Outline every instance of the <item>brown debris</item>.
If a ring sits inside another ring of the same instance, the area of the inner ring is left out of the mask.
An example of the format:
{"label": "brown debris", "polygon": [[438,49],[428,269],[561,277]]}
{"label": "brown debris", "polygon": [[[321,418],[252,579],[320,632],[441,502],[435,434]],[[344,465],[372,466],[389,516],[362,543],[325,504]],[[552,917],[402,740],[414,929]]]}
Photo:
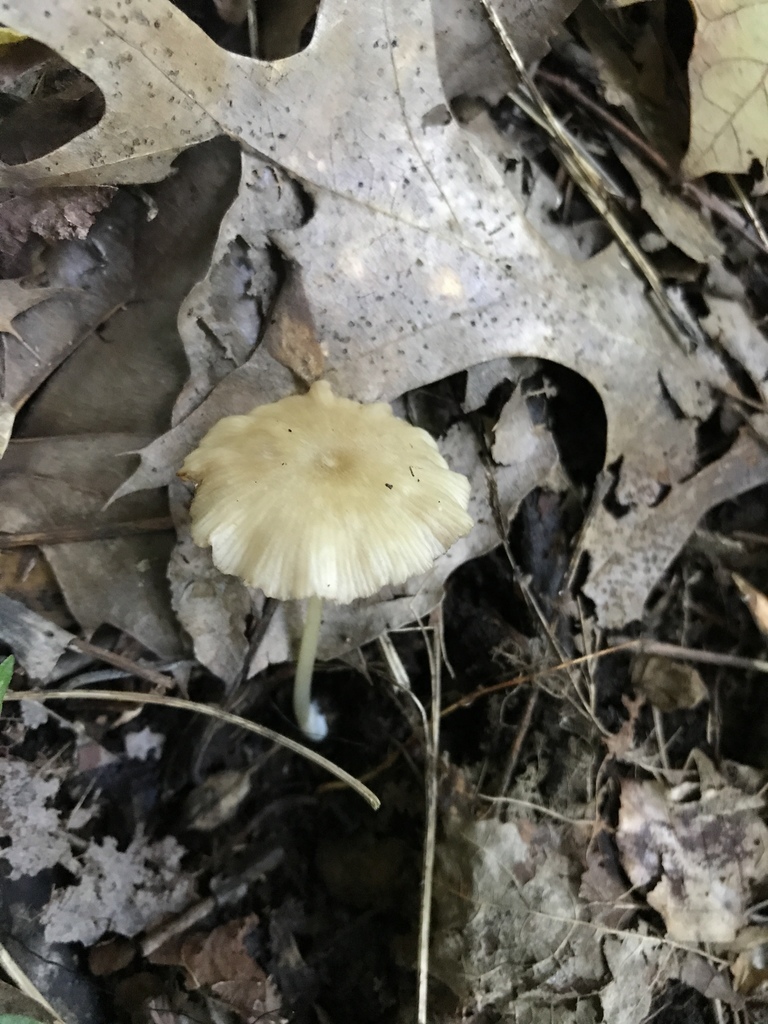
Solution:
{"label": "brown debris", "polygon": [[245,1022],[257,1018],[263,1023],[279,1020],[280,998],[272,982],[251,956],[247,947],[248,937],[258,925],[258,916],[250,915],[241,919],[231,921],[208,932],[199,932],[173,940],[151,954],[150,959],[153,963],[181,966],[185,972],[187,988],[192,989],[204,988],[238,1013]]}

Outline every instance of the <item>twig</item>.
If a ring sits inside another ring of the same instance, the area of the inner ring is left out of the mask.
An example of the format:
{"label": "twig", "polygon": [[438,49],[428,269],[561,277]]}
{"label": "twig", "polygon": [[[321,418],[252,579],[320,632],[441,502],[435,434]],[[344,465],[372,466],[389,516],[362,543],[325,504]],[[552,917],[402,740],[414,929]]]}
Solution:
{"label": "twig", "polygon": [[0,550],[6,550],[29,546],[37,546],[115,538],[123,536],[131,536],[164,531],[173,529],[174,525],[171,516],[164,516],[140,520],[99,524],[95,523],[85,523],[68,527],[53,527],[47,530],[14,533],[8,532],[0,532]]}
{"label": "twig", "polygon": [[191,905],[175,917],[146,932],[140,942],[141,953],[144,958],[148,957],[172,938],[181,935],[210,915],[213,911],[240,897],[252,880],[265,875],[282,861],[282,854],[280,850],[274,849],[250,865],[242,875],[228,882],[224,889]]}
{"label": "twig", "polygon": [[54,1019],[55,1024],[65,1024],[56,1011],[12,957],[4,945],[0,944],[0,966],[19,990],[46,1010]]}
{"label": "twig", "polygon": [[141,678],[163,691],[175,685],[173,678],[141,664],[127,657],[108,650],[77,637],[73,637],[69,644],[69,648],[74,648],[98,660],[123,670],[134,676]]}
{"label": "twig", "polygon": [[511,783],[513,777],[518,766],[523,746],[529,733],[533,718],[534,712],[538,703],[540,694],[538,690],[534,690],[529,696],[524,713],[521,720],[508,758],[499,792],[503,795]]}
{"label": "twig", "polygon": [[490,0],[481,0],[489,18],[526,88],[545,120],[557,156],[595,209],[605,221],[628,257],[646,281],[654,309],[673,340],[686,354],[701,340],[679,316],[670,302],[662,281],[653,264],[637,245],[614,208],[601,177],[591,162],[585,161],[570,135],[564,128],[529,73],[519,53]]}
{"label": "twig", "polygon": [[732,189],[745,211],[750,220],[755,231],[763,244],[764,248],[768,249],[768,235],[755,207],[750,198],[744,191],[736,178],[733,174],[728,174],[727,176]]}
{"label": "twig", "polygon": [[654,654],[675,660],[690,661],[768,674],[768,661],[706,651],[701,651],[668,643],[641,638],[621,642],[604,650],[582,655],[564,662],[475,690],[442,710],[443,717],[471,704],[479,698],[517,686],[533,682],[569,669],[575,666],[622,652],[635,650],[645,654]]}
{"label": "twig", "polygon": [[496,804],[510,804],[523,807],[553,818],[566,824],[582,827],[594,827],[595,823],[594,818],[589,818],[578,819],[570,818],[542,805],[522,799],[509,796],[495,796],[477,793],[479,799]]}
{"label": "twig", "polygon": [[738,656],[698,650],[669,643],[645,639],[634,641],[635,646],[643,653],[661,656],[675,660],[690,661],[724,667],[729,667],[768,674],[768,661]]}
{"label": "twig", "polygon": [[612,131],[640,153],[666,177],[669,184],[678,187],[683,195],[693,200],[703,208],[708,209],[740,234],[753,246],[768,253],[768,237],[762,235],[758,238],[750,233],[746,225],[733,208],[721,198],[692,182],[680,182],[666,159],[643,138],[620,119],[584,93],[577,84],[564,76],[539,68],[536,73],[537,78],[567,93],[581,105],[601,119]]}
{"label": "twig", "polygon": [[425,732],[426,751],[425,774],[426,798],[426,824],[424,844],[418,956],[418,1003],[417,1024],[428,1024],[429,954],[437,824],[440,729],[442,645],[441,641],[442,623],[441,611],[437,611],[439,618],[434,630],[431,649],[427,648],[430,660],[431,678],[431,717]]}
{"label": "twig", "polygon": [[141,705],[152,704],[202,714],[254,733],[269,741],[276,743],[316,764],[343,781],[367,801],[375,811],[380,807],[380,800],[375,794],[346,771],[313,750],[268,728],[213,706],[160,694],[94,690],[90,691],[38,691],[8,692],[4,702],[30,700],[44,703],[49,700],[88,700],[118,702]]}

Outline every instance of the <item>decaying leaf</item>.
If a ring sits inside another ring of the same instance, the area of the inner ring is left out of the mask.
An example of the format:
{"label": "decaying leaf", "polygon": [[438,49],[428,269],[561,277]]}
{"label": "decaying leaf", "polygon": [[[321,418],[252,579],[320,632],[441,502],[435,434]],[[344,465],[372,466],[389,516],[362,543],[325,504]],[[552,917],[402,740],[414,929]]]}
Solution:
{"label": "decaying leaf", "polygon": [[697,22],[693,48],[688,67],[691,108],[691,131],[689,148],[682,169],[687,176],[698,177],[712,171],[739,173],[747,171],[753,159],[763,162],[768,156],[768,4],[763,0],[692,0]]}
{"label": "decaying leaf", "polygon": [[732,943],[747,922],[747,908],[768,875],[768,830],[758,814],[764,804],[760,796],[748,796],[732,787],[706,788],[699,799],[680,803],[660,783],[626,780],[622,783],[620,818],[616,837],[625,871],[634,885],[647,889],[647,902],[663,916],[669,937],[679,942]]}
{"label": "decaying leaf", "polygon": [[258,1020],[270,1024],[278,1024],[281,1001],[277,989],[247,950],[248,937],[258,925],[258,917],[252,915],[240,920],[233,920],[210,931],[191,934],[167,943],[151,955],[150,960],[155,963],[181,966],[185,973],[187,987],[191,989],[204,988],[238,1013],[244,1021]]}
{"label": "decaying leaf", "polygon": [[651,590],[678,553],[703,515],[710,509],[729,498],[768,482],[768,459],[764,446],[752,437],[744,433],[726,455],[683,482],[674,482],[674,437],[666,438],[671,450],[668,483],[672,485],[667,495],[657,504],[651,493],[646,501],[632,506],[618,519],[603,505],[599,505],[593,512],[583,534],[582,545],[591,552],[592,566],[584,590],[596,603],[599,620],[606,626],[620,628],[627,623],[641,618],[644,604]]}
{"label": "decaying leaf", "polygon": [[43,870],[61,864],[76,873],[77,863],[73,855],[67,834],[56,809],[51,805],[61,785],[61,779],[56,773],[18,758],[6,756],[3,763],[3,783],[0,787],[0,829],[11,842],[0,851],[0,857],[9,864],[11,880],[34,875]]}
{"label": "decaying leaf", "polygon": [[60,289],[46,287],[42,288],[30,287],[23,285],[20,280],[6,279],[0,282],[0,333],[10,334],[20,342],[26,345],[22,336],[13,324],[14,320],[25,311],[39,304],[56,295]]}
{"label": "decaying leaf", "polygon": [[17,412],[38,388],[108,314],[128,298],[133,287],[132,274],[134,267],[132,247],[135,223],[140,214],[140,203],[125,196],[115,201],[110,218],[96,224],[85,240],[74,239],[55,244],[46,260],[47,291],[38,297],[46,300],[31,304],[22,314],[17,302],[30,298],[28,292],[13,281],[0,282],[7,298],[3,317],[21,335],[23,342],[14,337],[4,338],[4,399]]}
{"label": "decaying leaf", "polygon": [[669,977],[674,964],[674,956],[671,950],[666,951],[661,962],[654,944],[648,943],[641,934],[626,934],[622,936],[606,936],[602,948],[612,979],[601,991],[600,998],[605,1021],[609,1021],[613,1024],[641,1024],[646,1021],[650,1010],[655,986],[661,988]]}
{"label": "decaying leaf", "polygon": [[113,837],[108,836],[101,842],[91,842],[79,859],[78,880],[76,884],[56,890],[42,917],[47,942],[79,942],[90,945],[110,930],[131,938],[167,914],[180,911],[192,901],[195,895],[194,880],[180,869],[180,862],[185,850],[170,836],[152,844],[139,828],[126,850],[120,851]]}
{"label": "decaying leaf", "polygon": [[575,860],[565,852],[563,829],[552,826],[487,820],[466,825],[449,836],[438,850],[439,873],[435,891],[436,922],[430,964],[432,971],[462,999],[478,1010],[491,1005],[499,1012],[511,1011],[523,994],[539,1014],[547,1016],[559,993],[597,989],[606,969],[592,929],[582,924]]}
{"label": "decaying leaf", "polygon": [[657,176],[628,148],[616,146],[617,154],[634,179],[640,193],[641,205],[668,241],[675,245],[694,260],[703,263],[723,255],[724,245],[715,235],[712,225],[701,212],[689,205],[680,197],[664,189]]}
{"label": "decaying leaf", "polygon": [[658,656],[650,656],[638,660],[633,668],[632,679],[633,688],[643,694],[656,708],[665,713],[694,707],[708,697],[708,690],[699,673],[693,666]]}
{"label": "decaying leaf", "polygon": [[45,189],[29,194],[18,194],[9,189],[0,193],[0,272],[5,277],[11,277],[24,247],[31,235],[47,241],[53,241],[73,238],[84,239],[93,225],[96,215],[110,203],[116,190],[110,187],[97,188],[65,189]]}
{"label": "decaying leaf", "polygon": [[[128,453],[141,445],[144,439],[131,434],[83,435],[13,441],[0,466],[0,483],[4,498],[0,514],[0,529],[11,533],[25,531],[45,532],[58,527],[138,521],[167,516],[166,500],[160,492],[148,493],[102,510],[110,493],[123,477],[132,458]],[[164,569],[173,543],[169,531],[107,540],[85,540],[69,543],[43,544],[43,549],[66,596],[71,611],[85,629],[94,629],[106,621],[127,631],[151,650],[168,657],[182,650],[170,607]]]}
{"label": "decaying leaf", "polygon": [[59,659],[73,638],[71,634],[55,625],[50,621],[5,594],[0,594],[0,635],[4,643],[10,647],[32,680],[45,680],[50,675]]}
{"label": "decaying leaf", "polygon": [[276,360],[289,369],[306,385],[310,385],[322,375],[324,364],[323,352],[317,338],[311,314],[298,273],[294,269],[280,291],[265,334],[264,346]]}
{"label": "decaying leaf", "polygon": [[59,1024],[55,1016],[51,1013],[36,1000],[5,982],[0,982],[0,1024]]}
{"label": "decaying leaf", "polygon": [[702,326],[748,373],[754,385],[764,402],[768,403],[768,340],[750,317],[745,307],[746,303],[735,298],[706,294],[705,299],[709,309],[708,315],[702,321]]}
{"label": "decaying leaf", "polygon": [[643,134],[672,165],[676,166],[684,153],[687,142],[688,105],[686,88],[677,61],[666,43],[665,4],[647,3],[643,10],[644,17],[635,23],[635,34],[629,29],[626,20],[610,16],[615,3],[607,5],[585,0],[575,12],[580,34],[594,57],[607,102],[626,110],[640,127]]}

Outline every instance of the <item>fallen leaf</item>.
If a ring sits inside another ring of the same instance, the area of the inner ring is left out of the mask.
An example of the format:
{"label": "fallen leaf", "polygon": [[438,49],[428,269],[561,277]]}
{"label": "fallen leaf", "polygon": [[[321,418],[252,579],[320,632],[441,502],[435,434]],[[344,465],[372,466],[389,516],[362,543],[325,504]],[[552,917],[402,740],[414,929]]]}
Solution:
{"label": "fallen leaf", "polygon": [[64,361],[106,316],[129,297],[133,284],[133,232],[141,211],[139,201],[126,196],[114,202],[110,218],[97,222],[85,240],[73,239],[57,243],[50,248],[43,262],[49,286],[44,303],[31,304],[22,314],[15,303],[31,298],[17,282],[0,281],[0,296],[5,295],[4,320],[23,337],[23,343],[12,338],[2,339],[5,355],[4,378],[4,400],[17,412],[59,364]]}
{"label": "fallen leaf", "polygon": [[661,783],[623,780],[621,790],[621,804],[616,839],[626,873],[634,885],[648,889],[646,900],[663,917],[669,938],[682,942],[732,943],[747,922],[749,905],[768,874],[768,829],[759,817],[763,798],[746,795],[731,787],[704,790],[698,800],[677,803]]}
{"label": "fallen leaf", "polygon": [[16,988],[5,982],[0,982],[0,1024],[57,1024],[56,1018],[38,1002]]}
{"label": "fallen leaf", "polygon": [[72,617],[65,604],[55,577],[45,558],[36,548],[20,547],[9,550],[0,550],[0,593],[22,604],[28,609],[41,615],[47,620],[65,629],[72,625]]}
{"label": "fallen leaf", "polygon": [[733,298],[719,297],[705,293],[705,299],[709,312],[701,321],[702,326],[715,341],[719,345],[746,370],[764,403],[768,404],[768,340],[752,319],[746,309],[746,303]]}
{"label": "fallen leaf", "polygon": [[90,230],[98,213],[111,202],[116,190],[110,186],[101,188],[43,189],[27,194],[4,190],[0,195],[0,272],[4,278],[13,277],[17,262],[29,238],[35,236],[49,242],[72,238],[84,239]]}
{"label": "fallen leaf", "polygon": [[708,697],[708,690],[699,673],[693,666],[657,656],[638,659],[633,667],[632,678],[633,688],[645,696],[651,704],[664,713],[693,708]]}
{"label": "fallen leaf", "polygon": [[640,1024],[647,1020],[655,991],[661,990],[671,975],[670,967],[674,967],[674,957],[670,952],[660,961],[657,949],[640,934],[627,934],[618,936],[606,936],[601,947],[613,979],[601,990],[600,999],[605,1021],[615,1024]]}
{"label": "fallen leaf", "polygon": [[[677,401],[688,411],[701,410],[702,391],[691,386],[691,364],[667,346],[634,285],[617,270],[613,255],[583,268],[555,260],[526,232],[513,198],[506,194],[486,156],[474,153],[470,140],[454,125],[423,129],[423,112],[445,101],[436,72],[428,3],[418,18],[411,4],[385,14],[375,5],[335,14],[328,6],[310,50],[291,59],[290,75],[223,53],[163,0],[151,0],[146,6],[159,23],[152,35],[132,16],[120,31],[139,55],[142,47],[158,61],[135,58],[114,102],[126,118],[125,98],[139,69],[152,79],[164,74],[152,111],[173,110],[183,122],[193,94],[206,110],[188,141],[210,134],[210,119],[267,153],[314,189],[315,212],[303,229],[276,237],[284,252],[300,264],[318,332],[329,346],[330,376],[339,392],[361,399],[390,398],[480,360],[523,352],[571,363],[579,351],[579,369],[595,383],[608,404],[614,451],[636,434],[639,388],[636,375],[630,408],[625,404],[627,372],[610,384],[606,377],[630,349],[641,359],[640,375],[653,393],[661,364]],[[63,38],[53,20],[39,17],[16,0],[6,16],[27,24],[94,75],[112,103],[118,63],[109,64],[103,44],[95,67],[87,53],[88,39],[102,37],[102,23],[84,8],[69,11]],[[102,173],[125,152],[102,123],[91,138],[75,140],[50,157],[13,170],[26,176],[82,173],[97,159]],[[329,47],[356,55],[369,88],[355,89],[353,69],[323,58]],[[165,146],[143,121],[135,158]],[[468,197],[487,192],[489,199],[480,219]],[[328,149],[335,132],[344,140],[344,160]],[[356,128],[373,123],[383,127],[374,140]],[[514,329],[493,311],[515,309]],[[313,117],[314,105],[338,112],[330,119]],[[319,61],[325,64],[321,90],[314,72]],[[166,35],[173,44],[166,54],[157,42]],[[608,355],[618,344],[623,356],[613,361]],[[194,63],[184,63],[184,53],[196,53]],[[393,201],[391,181],[402,182]],[[389,50],[388,37],[397,37],[397,47]],[[566,314],[563,295],[572,297]]]}
{"label": "fallen leaf", "polygon": [[[4,179],[76,184],[163,176],[178,149],[223,132],[244,142],[242,187],[226,218],[225,235],[257,253],[263,245],[263,223],[248,220],[253,183],[270,172],[285,197],[297,195],[290,177],[300,181],[312,208],[298,223],[273,230],[270,237],[285,258],[300,268],[310,310],[326,350],[327,376],[337,392],[360,400],[389,399],[482,361],[518,355],[536,355],[574,367],[594,384],[607,410],[609,464],[622,459],[623,502],[632,505],[660,492],[671,438],[683,476],[696,458],[696,421],[707,417],[714,405],[710,385],[726,388],[729,375],[706,347],[688,355],[672,344],[647,304],[637,280],[612,249],[581,265],[556,256],[528,229],[515,198],[503,186],[500,155],[451,120],[430,115],[447,107],[428,0],[349,7],[340,0],[326,0],[310,47],[283,64],[261,63],[223,52],[166,0],[150,0],[118,18],[119,34],[103,33],[110,2],[89,9],[68,1],[51,19],[21,0],[9,0],[6,16],[17,28],[54,46],[101,86],[108,108],[100,125],[46,157],[4,171]],[[215,419],[282,396],[292,389],[290,379],[262,350],[238,352],[228,368],[212,365],[210,338],[199,328],[198,351],[189,351],[192,375],[175,411],[175,429],[143,453],[141,469],[120,492],[169,482],[183,457]],[[233,253],[217,251],[202,294],[211,308],[218,298],[209,285]],[[150,104],[134,104],[135,95],[154,95]],[[119,58],[128,45],[134,58],[129,64]],[[250,152],[265,152],[274,170]]]}
{"label": "fallen leaf", "polygon": [[566,853],[566,838],[561,828],[522,821],[505,823],[491,820],[454,825],[438,848],[434,905],[435,923],[429,969],[460,998],[478,1011],[490,1005],[498,1012],[513,1011],[522,996],[537,1009],[532,1020],[549,1019],[549,1002],[557,1003],[556,994],[598,990],[606,968],[592,929],[580,922],[581,910],[572,848]]}
{"label": "fallen leaf", "polygon": [[619,628],[642,617],[644,604],[651,590],[679,552],[703,515],[710,509],[728,499],[768,482],[768,460],[763,445],[747,434],[743,434],[726,455],[701,470],[689,479],[673,483],[667,495],[656,505],[652,500],[632,506],[618,519],[602,503],[592,511],[582,536],[582,546],[591,553],[590,573],[583,590],[595,601],[599,621],[605,626]]}
{"label": "fallen leaf", "polygon": [[34,875],[47,868],[52,868],[59,864],[76,873],[78,869],[66,831],[57,811],[52,805],[61,785],[61,778],[55,772],[6,754],[3,765],[3,784],[0,788],[0,827],[4,836],[11,841],[0,851],[0,856],[9,866],[11,880]]}
{"label": "fallen leaf", "polygon": [[[53,527],[85,523],[98,524],[166,516],[166,496],[158,490],[102,509],[109,495],[124,476],[133,458],[129,453],[143,443],[144,438],[132,434],[84,435],[12,441],[0,467],[0,483],[4,498],[0,512],[0,530],[11,533],[33,531],[44,534]],[[85,630],[93,630],[106,621],[136,637],[145,647],[165,657],[179,655],[183,648],[171,610],[165,572],[174,539],[169,530],[134,536],[41,545],[66,597],[71,612]]]}
{"label": "fallen leaf", "polygon": [[749,995],[759,986],[768,981],[768,968],[765,961],[766,953],[768,949],[768,930],[763,926],[755,925],[746,928],[740,933],[738,941],[740,952],[731,966],[731,970],[734,986],[737,992]]}
{"label": "fallen leaf", "polygon": [[15,421],[15,410],[5,400],[0,400],[0,458],[4,455],[12,434]]}
{"label": "fallen leaf", "polygon": [[19,602],[0,593],[0,635],[3,639],[3,643],[10,647],[31,679],[45,681],[51,673],[72,639],[72,635]]}
{"label": "fallen leaf", "polygon": [[658,177],[628,148],[614,144],[614,148],[619,158],[634,179],[640,193],[641,206],[649,215],[666,239],[694,260],[704,264],[723,255],[725,248],[714,232],[712,225],[702,212],[689,205],[679,196],[664,188]]}
{"label": "fallen leaf", "polygon": [[593,56],[607,102],[626,111],[639,126],[642,133],[673,166],[677,166],[685,151],[689,112],[686,83],[669,45],[665,22],[666,10],[663,4],[647,3],[643,10],[643,18],[628,23],[626,17],[614,15],[608,6],[589,1],[581,4],[574,15],[581,36]]}
{"label": "fallen leaf", "polygon": [[691,127],[689,148],[681,169],[687,177],[698,177],[713,171],[739,173],[748,171],[753,160],[764,162],[768,157],[768,94],[766,88],[768,73],[768,2],[764,0],[692,0],[696,21],[693,48],[688,66],[691,112]]}
{"label": "fallen leaf", "polygon": [[324,358],[321,346],[317,339],[311,313],[298,273],[295,269],[289,272],[288,280],[281,288],[264,337],[264,346],[275,359],[295,374],[305,385],[309,385],[321,377],[324,367]]}
{"label": "fallen leaf", "polygon": [[89,946],[110,930],[130,938],[159,921],[163,916],[180,911],[193,901],[195,894],[194,879],[182,871],[180,862],[186,851],[170,836],[150,843],[139,827],[127,848],[121,851],[113,837],[107,836],[102,842],[92,841],[79,856],[76,884],[56,889],[41,918],[47,943],[79,942]]}
{"label": "fallen leaf", "polygon": [[247,950],[248,937],[258,925],[258,917],[251,916],[231,921],[208,932],[195,933],[173,940],[156,950],[149,958],[153,963],[181,966],[185,971],[187,987],[193,990],[204,987],[247,1021],[255,1020],[277,1021],[282,1002],[274,985]]}
{"label": "fallen leaf", "polygon": [[0,333],[10,334],[28,348],[22,336],[13,325],[13,321],[25,311],[55,296],[60,293],[60,289],[47,287],[39,288],[24,286],[20,280],[7,279],[0,281]]}

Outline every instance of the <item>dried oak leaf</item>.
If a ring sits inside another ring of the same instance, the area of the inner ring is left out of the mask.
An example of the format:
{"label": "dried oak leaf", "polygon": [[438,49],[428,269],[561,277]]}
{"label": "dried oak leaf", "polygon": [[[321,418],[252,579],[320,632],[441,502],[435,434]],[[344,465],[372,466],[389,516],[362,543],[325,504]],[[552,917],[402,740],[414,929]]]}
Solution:
{"label": "dried oak leaf", "polygon": [[[158,179],[181,149],[222,132],[244,143],[242,185],[221,232],[247,254],[264,248],[265,222],[249,219],[251,196],[260,179],[271,174],[278,191],[288,196],[298,180],[312,204],[307,222],[269,230],[269,238],[301,271],[307,301],[326,352],[327,376],[338,393],[361,400],[388,399],[481,362],[512,356],[539,356],[572,367],[592,382],[605,406],[608,424],[607,462],[621,464],[623,504],[640,506],[690,475],[696,452],[696,424],[713,409],[711,384],[726,390],[729,379],[717,357],[703,346],[691,354],[672,344],[645,300],[641,287],[613,249],[579,266],[553,253],[531,232],[520,205],[503,183],[504,161],[487,140],[479,141],[449,117],[432,117],[454,98],[443,88],[430,0],[398,0],[349,6],[344,0],[325,0],[310,48],[275,65],[223,52],[167,0],[144,0],[118,8],[115,0],[88,7],[69,0],[46,13],[23,0],[7,0],[4,16],[10,24],[55,47],[96,82],[105,94],[107,110],[100,124],[48,156],[2,171],[4,182],[77,184]],[[121,492],[167,482],[212,420],[281,397],[291,386],[290,376],[262,350],[234,350],[227,375],[211,369],[199,352],[220,349],[206,333],[207,321],[196,326],[190,384],[175,411],[175,428],[143,453],[141,467]],[[646,519],[641,514],[608,537],[617,547],[608,551],[598,530],[592,564],[609,572],[623,558],[630,523],[641,534]],[[676,534],[641,575],[632,600],[640,605],[679,542]],[[197,297],[215,310],[214,273],[222,268],[221,253]],[[597,601],[602,619],[611,603]],[[272,166],[252,154],[265,152]],[[456,3],[457,17],[470,8]],[[636,546],[648,551],[647,535]]]}
{"label": "dried oak leaf", "polygon": [[[313,203],[312,217],[300,228],[275,232],[274,241],[299,267],[319,336],[327,346],[328,376],[337,392],[361,400],[388,399],[479,362],[510,355],[537,355],[573,366],[592,381],[607,406],[610,462],[638,445],[645,419],[663,415],[658,376],[686,415],[706,415],[712,403],[701,381],[719,379],[723,370],[702,352],[694,359],[671,347],[631,274],[610,253],[581,266],[556,256],[527,228],[523,210],[505,187],[495,152],[477,150],[471,137],[453,121],[436,125],[425,115],[447,102],[439,72],[429,0],[349,6],[341,0],[330,0],[322,7],[311,48],[285,62],[260,63],[222,51],[166,0],[144,0],[118,12],[113,0],[85,8],[71,0],[51,10],[52,18],[22,0],[8,0],[4,18],[53,46],[95,80],[106,96],[107,112],[98,126],[48,156],[3,171],[2,179],[74,184],[160,177],[179,149],[223,132],[264,154],[302,182]],[[244,156],[243,187],[229,215],[247,243],[255,232],[243,215],[255,163]],[[280,396],[264,394],[255,365],[238,382],[254,404]],[[128,46],[134,60],[122,60]]]}

